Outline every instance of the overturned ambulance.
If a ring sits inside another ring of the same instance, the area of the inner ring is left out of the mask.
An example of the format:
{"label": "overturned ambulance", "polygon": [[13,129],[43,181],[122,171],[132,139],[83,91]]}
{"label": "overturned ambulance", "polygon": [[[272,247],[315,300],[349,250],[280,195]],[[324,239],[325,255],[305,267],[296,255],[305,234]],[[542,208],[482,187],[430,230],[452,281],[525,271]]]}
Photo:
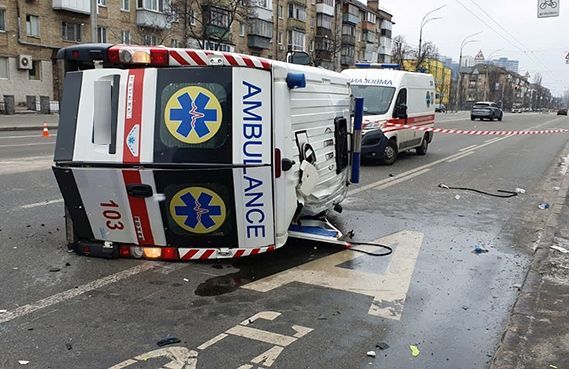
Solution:
{"label": "overturned ambulance", "polygon": [[106,257],[129,257],[171,260],[182,260],[239,257],[275,250],[286,242],[290,233],[321,235],[335,231],[302,225],[301,219],[321,215],[339,205],[346,195],[349,178],[352,142],[351,104],[349,78],[327,70],[230,53],[199,50],[100,44],[89,44],[60,49],[59,58],[65,61],[66,74],[53,169],[65,202],[68,241],[71,249],[82,254]]}

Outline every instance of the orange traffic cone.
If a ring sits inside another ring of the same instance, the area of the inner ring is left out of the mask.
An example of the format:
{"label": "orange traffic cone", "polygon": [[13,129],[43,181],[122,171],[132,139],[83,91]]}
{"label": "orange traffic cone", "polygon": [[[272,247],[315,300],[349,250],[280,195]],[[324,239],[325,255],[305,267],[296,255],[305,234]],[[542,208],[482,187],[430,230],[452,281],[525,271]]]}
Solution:
{"label": "orange traffic cone", "polygon": [[46,121],[44,121],[42,135],[44,137],[49,137],[48,125]]}

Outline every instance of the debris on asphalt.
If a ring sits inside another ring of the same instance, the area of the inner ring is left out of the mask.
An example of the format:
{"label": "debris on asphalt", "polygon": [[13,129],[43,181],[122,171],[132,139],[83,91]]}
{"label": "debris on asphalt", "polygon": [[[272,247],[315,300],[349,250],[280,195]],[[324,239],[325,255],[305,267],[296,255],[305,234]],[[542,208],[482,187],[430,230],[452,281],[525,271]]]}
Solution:
{"label": "debris on asphalt", "polygon": [[376,352],[374,351],[368,351],[367,354],[367,356],[372,357],[376,357]]}
{"label": "debris on asphalt", "polygon": [[326,317],[322,315],[321,314],[318,318],[318,320],[327,320],[327,317]]}
{"label": "debris on asphalt", "polygon": [[519,291],[522,287],[522,285],[521,284],[514,284],[513,287],[518,289]]}
{"label": "debris on asphalt", "polygon": [[462,197],[460,195],[456,195],[455,198],[457,200],[458,200]]}
{"label": "debris on asphalt", "polygon": [[387,343],[383,342],[379,342],[381,343],[376,344],[376,348],[379,348],[381,350],[385,350],[389,348],[390,347]]}
{"label": "debris on asphalt", "polygon": [[551,249],[564,253],[569,253],[569,250],[565,248],[559,246],[555,246],[554,245],[550,246]]}
{"label": "debris on asphalt", "polygon": [[57,272],[61,271],[61,269],[56,267],[53,267],[49,269],[49,272]]}
{"label": "debris on asphalt", "polygon": [[66,345],[65,345],[67,349],[68,350],[72,350],[72,344],[70,343],[66,343]]}
{"label": "debris on asphalt", "polygon": [[476,245],[473,251],[473,253],[478,254],[484,253],[488,253],[490,251],[486,249],[479,245]]}
{"label": "debris on asphalt", "polygon": [[549,367],[550,368],[554,369],[558,369],[558,367],[554,365],[550,364]]}
{"label": "debris on asphalt", "polygon": [[560,189],[560,187],[556,186],[554,186],[553,189],[555,191],[559,191]]}
{"label": "debris on asphalt", "polygon": [[65,265],[67,267],[72,265],[68,262],[66,262]]}
{"label": "debris on asphalt", "polygon": [[415,357],[419,356],[420,352],[419,348],[415,345],[409,345],[409,347],[411,351],[412,356]]}
{"label": "debris on asphalt", "polygon": [[5,309],[0,309],[0,314],[5,313],[8,311]]}
{"label": "debris on asphalt", "polygon": [[24,360],[20,360],[18,361],[20,365],[25,365],[29,364],[30,361]]}
{"label": "debris on asphalt", "polygon": [[180,343],[181,341],[181,340],[175,337],[167,337],[162,339],[157,342],[157,345],[161,347],[164,346],[172,344]]}
{"label": "debris on asphalt", "polygon": [[544,210],[549,208],[550,206],[549,204],[544,202],[545,203],[540,203],[538,206],[539,209]]}
{"label": "debris on asphalt", "polygon": [[468,306],[462,306],[462,309],[466,311],[467,310],[469,309]]}
{"label": "debris on asphalt", "polygon": [[521,194],[525,194],[526,192],[526,190],[522,188],[517,188],[516,187],[515,192]]}
{"label": "debris on asphalt", "polygon": [[390,173],[389,176],[390,177],[394,177],[394,174]]}
{"label": "debris on asphalt", "polygon": [[182,279],[186,282],[189,282],[189,279],[185,278]]}

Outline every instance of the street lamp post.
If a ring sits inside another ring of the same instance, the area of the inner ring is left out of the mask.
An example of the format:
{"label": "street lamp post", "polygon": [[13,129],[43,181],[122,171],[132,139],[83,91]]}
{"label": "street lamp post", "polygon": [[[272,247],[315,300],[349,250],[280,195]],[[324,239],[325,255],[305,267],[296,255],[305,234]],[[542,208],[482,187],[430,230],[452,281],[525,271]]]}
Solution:
{"label": "street lamp post", "polygon": [[456,92],[456,99],[455,104],[457,105],[456,107],[456,111],[461,106],[460,102],[461,94],[461,68],[462,64],[463,50],[466,45],[470,43],[476,42],[479,40],[469,40],[473,37],[483,32],[481,31],[476,33],[469,35],[463,39],[462,44],[461,42],[459,61],[458,76]]}
{"label": "street lamp post", "polygon": [[[485,86],[484,97],[484,101],[487,101],[487,93],[489,89],[489,80],[488,82],[489,76],[488,70],[489,68],[489,63],[486,63],[486,68],[485,66],[486,72]],[[492,56],[499,52],[503,50],[503,48],[495,50],[486,58],[490,61]]]}
{"label": "street lamp post", "polygon": [[419,69],[421,60],[420,60],[422,48],[422,35],[424,26],[429,22],[435,20],[442,19],[442,17],[433,17],[429,18],[430,15],[435,12],[447,6],[443,5],[426,13],[421,22],[420,31],[419,41],[418,52],[417,58],[418,60],[416,68],[417,70]]}

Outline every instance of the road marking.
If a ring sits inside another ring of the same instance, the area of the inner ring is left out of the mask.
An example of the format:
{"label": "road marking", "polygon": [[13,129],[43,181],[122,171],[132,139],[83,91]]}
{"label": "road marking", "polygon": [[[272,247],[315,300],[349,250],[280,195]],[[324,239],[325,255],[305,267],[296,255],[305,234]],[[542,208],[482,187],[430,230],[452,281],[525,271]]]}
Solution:
{"label": "road marking", "polygon": [[449,163],[451,163],[455,161],[459,160],[468,156],[476,153],[476,151],[469,151],[467,152],[466,152],[462,155],[451,159],[446,161]]}
{"label": "road marking", "polygon": [[[41,138],[39,139],[45,138],[41,135],[21,135],[19,136],[1,136],[0,139],[6,139],[23,138]],[[48,137],[55,137],[55,135],[51,135]],[[40,128],[39,130],[41,130]]]}
{"label": "road marking", "polygon": [[198,347],[199,350],[204,350],[221,340],[227,337],[228,335],[224,333],[223,333],[207,341]]}
{"label": "road marking", "polygon": [[134,359],[129,359],[111,367],[108,369],[122,369],[137,363],[140,362],[146,362],[152,359],[161,358],[166,358],[171,361],[166,363],[160,368],[167,369],[195,369],[197,362],[198,352],[179,346],[175,346],[173,347],[162,348],[145,353],[135,357]]}
{"label": "road marking", "polygon": [[[394,246],[394,251],[387,270],[384,274],[375,274],[339,267],[338,265],[360,258],[363,254],[348,249],[296,267],[242,286],[241,288],[264,293],[292,282],[298,282],[361,294],[373,297],[373,301],[369,309],[368,314],[380,317],[399,320],[403,311],[404,304],[414,268],[423,240],[423,234],[415,231],[403,231],[382,238],[374,242]],[[358,248],[371,252],[377,252],[377,247],[371,246],[358,246]]]}
{"label": "road marking", "polygon": [[427,168],[417,172],[409,174],[409,175],[403,177],[396,180],[391,181],[382,185],[381,185],[374,187],[374,190],[382,190],[392,186],[403,182],[418,176],[426,173],[430,171],[432,169]]}
{"label": "road marking", "polygon": [[226,333],[236,336],[242,337],[258,341],[280,346],[288,346],[296,340],[294,337],[287,336],[250,327],[239,325],[233,327],[226,331]]}
{"label": "road marking", "polygon": [[151,263],[145,263],[136,266],[96,280],[90,282],[43,299],[30,304],[24,305],[0,315],[0,323],[4,323],[20,317],[28,315],[37,311],[62,302],[72,299],[85,293],[120,281],[154,268],[155,266]]}
{"label": "road marking", "polygon": [[53,164],[53,155],[48,155],[44,156],[23,157],[21,158],[4,160],[0,161],[0,174],[13,174],[17,173],[33,171],[38,170],[45,170],[50,169]]}
{"label": "road marking", "polygon": [[470,150],[474,148],[478,147],[478,145],[470,145],[472,146],[465,147],[461,149],[457,150],[460,152]]}
{"label": "road marking", "polygon": [[19,147],[31,146],[44,145],[53,145],[56,143],[54,142],[43,142],[39,143],[34,143],[20,144],[16,144],[0,145],[0,148]]}
{"label": "road marking", "polygon": [[252,363],[259,364],[269,367],[274,363],[280,354],[284,351],[284,347],[277,346],[273,346],[273,347],[256,357],[251,360]]}
{"label": "road marking", "polygon": [[32,208],[49,205],[59,203],[61,203],[65,200],[61,199],[56,199],[52,200],[42,202],[34,203],[20,206],[21,209],[27,209]]}
{"label": "road marking", "polygon": [[498,138],[494,138],[484,141],[487,143],[491,143],[499,139],[499,136]]}

